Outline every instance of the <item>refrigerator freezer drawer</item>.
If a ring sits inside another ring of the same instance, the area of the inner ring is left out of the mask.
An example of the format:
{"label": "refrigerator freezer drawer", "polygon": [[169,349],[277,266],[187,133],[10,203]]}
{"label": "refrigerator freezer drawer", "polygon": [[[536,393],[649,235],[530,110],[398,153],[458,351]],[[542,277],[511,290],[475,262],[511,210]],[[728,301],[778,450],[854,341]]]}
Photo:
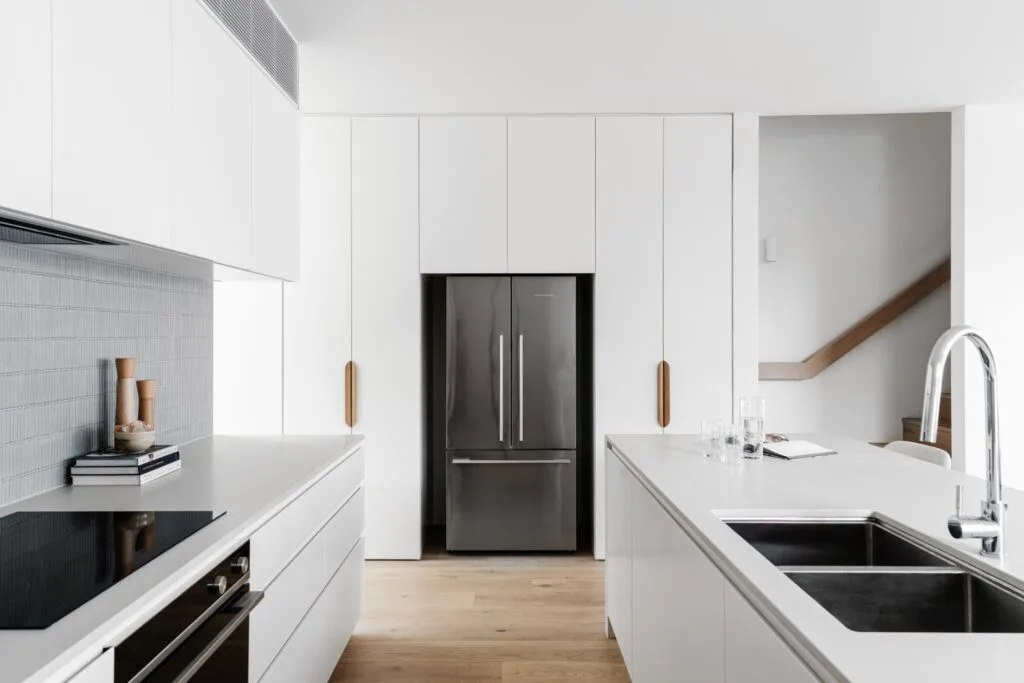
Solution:
{"label": "refrigerator freezer drawer", "polygon": [[446,546],[449,551],[574,551],[576,547],[576,451],[459,451],[448,453],[446,466],[447,492]]}

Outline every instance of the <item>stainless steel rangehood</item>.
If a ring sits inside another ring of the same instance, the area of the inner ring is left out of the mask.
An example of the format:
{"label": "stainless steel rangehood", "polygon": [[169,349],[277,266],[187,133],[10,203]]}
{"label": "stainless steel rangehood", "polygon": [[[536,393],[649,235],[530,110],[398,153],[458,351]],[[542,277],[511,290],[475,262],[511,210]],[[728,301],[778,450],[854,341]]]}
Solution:
{"label": "stainless steel rangehood", "polygon": [[122,245],[124,242],[117,242],[97,233],[55,220],[0,207],[0,242],[9,242],[28,245]]}

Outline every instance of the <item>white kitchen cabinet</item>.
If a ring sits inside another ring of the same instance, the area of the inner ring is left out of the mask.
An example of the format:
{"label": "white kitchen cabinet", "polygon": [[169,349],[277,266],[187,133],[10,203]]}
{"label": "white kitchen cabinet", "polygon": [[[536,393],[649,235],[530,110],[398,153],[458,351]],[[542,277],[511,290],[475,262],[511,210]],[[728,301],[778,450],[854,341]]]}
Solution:
{"label": "white kitchen cabinet", "polygon": [[727,584],[724,597],[725,603],[725,651],[726,683],[761,683],[767,681],[784,681],[788,683],[817,683],[817,679],[797,656],[731,584]]}
{"label": "white kitchen cabinet", "polygon": [[170,247],[171,89],[171,0],[53,0],[53,217],[69,223],[158,246]]}
{"label": "white kitchen cabinet", "polygon": [[506,119],[495,117],[424,117],[419,121],[420,227],[420,270],[424,273],[503,273],[508,271],[507,248],[506,203],[507,194]]}
{"label": "white kitchen cabinet", "polygon": [[595,269],[595,119],[588,117],[517,117],[508,119],[508,271],[512,273],[592,273]]}
{"label": "white kitchen cabinet", "polygon": [[220,263],[248,269],[251,264],[251,92],[250,59],[198,0],[172,0],[171,27],[172,42],[171,135],[171,247],[176,250],[201,256]]}
{"label": "white kitchen cabinet", "polygon": [[284,285],[284,434],[344,434],[352,431],[345,421],[345,365],[351,360],[352,248],[351,239],[351,120],[345,117],[302,117],[300,168],[301,179],[299,252],[301,279]]}
{"label": "white kitchen cabinet", "polygon": [[353,631],[362,611],[363,593],[364,542],[360,540],[352,550],[341,567],[333,575],[317,601],[305,616],[292,636],[259,681],[263,683],[327,683]]}
{"label": "white kitchen cabinet", "polygon": [[607,508],[608,512],[607,537],[607,554],[605,566],[605,596],[606,618],[615,637],[628,671],[633,672],[633,625],[632,621],[633,607],[633,550],[631,524],[631,493],[633,476],[613,453],[609,452],[606,457]]}
{"label": "white kitchen cabinet", "polygon": [[299,211],[300,195],[300,144],[299,113],[295,106],[259,67],[251,66],[252,94],[251,186],[252,200],[251,268],[255,271],[288,280],[297,280],[300,276]]}
{"label": "white kitchen cabinet", "polygon": [[4,27],[0,43],[0,151],[3,161],[0,165],[0,206],[47,217],[51,216],[52,169],[51,164],[51,3],[38,0],[4,0],[0,5],[0,26]]}
{"label": "white kitchen cabinet", "polygon": [[594,280],[595,475],[595,556],[604,557],[602,464],[605,435],[617,433],[661,433],[657,420],[657,366],[663,354],[662,201],[663,118],[659,117],[610,117],[597,120],[597,270]]}
{"label": "white kitchen cabinet", "polygon": [[418,121],[409,117],[353,118],[352,126],[352,356],[357,372],[355,432],[367,436],[366,504],[367,508],[366,554],[371,559],[419,559],[421,552],[422,476],[423,462],[421,364],[421,284],[418,241]]}
{"label": "white kitchen cabinet", "polygon": [[724,624],[723,603],[724,579],[716,567],[634,476],[630,477],[633,562],[633,597],[632,678],[635,683],[659,683],[663,681],[692,681],[696,683],[713,683],[724,681]]}
{"label": "white kitchen cabinet", "polygon": [[115,680],[114,675],[114,649],[108,649],[99,656],[78,673],[67,681],[67,683],[111,683]]}
{"label": "white kitchen cabinet", "polygon": [[669,117],[665,119],[664,222],[664,358],[671,367],[671,420],[665,431],[670,433],[691,433],[699,431],[701,419],[710,418],[730,420],[732,415],[732,131],[730,115]]}

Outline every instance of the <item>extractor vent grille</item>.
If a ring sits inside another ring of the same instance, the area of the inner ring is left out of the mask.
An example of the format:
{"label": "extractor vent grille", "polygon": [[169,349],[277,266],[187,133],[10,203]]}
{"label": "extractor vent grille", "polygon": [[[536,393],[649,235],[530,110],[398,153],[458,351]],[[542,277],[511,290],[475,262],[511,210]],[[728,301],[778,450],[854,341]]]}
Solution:
{"label": "extractor vent grille", "polygon": [[235,36],[251,55],[289,96],[297,104],[299,99],[297,45],[265,0],[202,0]]}

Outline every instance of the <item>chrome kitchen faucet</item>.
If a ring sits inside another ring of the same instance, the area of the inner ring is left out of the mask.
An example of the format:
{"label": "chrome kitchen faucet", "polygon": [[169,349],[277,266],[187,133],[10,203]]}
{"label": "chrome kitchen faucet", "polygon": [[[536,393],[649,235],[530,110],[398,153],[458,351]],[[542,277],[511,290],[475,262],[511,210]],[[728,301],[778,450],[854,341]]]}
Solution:
{"label": "chrome kitchen faucet", "polygon": [[954,538],[980,538],[982,543],[981,555],[1001,559],[1005,558],[1005,542],[1006,504],[1002,499],[1002,480],[997,398],[997,375],[994,357],[990,346],[979,331],[969,326],[956,326],[944,333],[936,342],[929,358],[925,387],[921,437],[923,441],[936,442],[944,367],[953,347],[963,338],[970,339],[980,354],[985,373],[986,449],[987,457],[987,498],[982,504],[981,516],[964,516],[962,512],[963,492],[961,484],[956,487],[956,513],[948,519],[948,530]]}

